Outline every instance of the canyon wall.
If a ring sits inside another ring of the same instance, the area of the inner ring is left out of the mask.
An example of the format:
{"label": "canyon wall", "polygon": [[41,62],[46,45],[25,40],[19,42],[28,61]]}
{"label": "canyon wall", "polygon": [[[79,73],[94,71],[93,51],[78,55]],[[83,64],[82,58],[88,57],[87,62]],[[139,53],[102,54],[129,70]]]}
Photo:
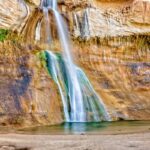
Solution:
{"label": "canyon wall", "polygon": [[31,126],[32,125],[39,125],[59,123],[62,121],[63,115],[61,112],[61,101],[57,91],[57,87],[56,86],[48,74],[41,61],[40,55],[34,50],[32,46],[21,45],[8,41],[0,44],[0,101],[0,123],[4,125],[9,125],[14,124]]}
{"label": "canyon wall", "polygon": [[[150,1],[146,0],[92,0],[94,1],[79,0],[75,2],[70,0],[60,1],[59,2],[59,8],[68,25],[73,42],[73,50],[75,62],[85,71],[96,91],[102,98],[113,120],[150,120],[150,96],[149,92],[150,88],[150,62],[150,19],[149,15],[150,11]],[[32,125],[61,123],[63,120],[62,106],[57,87],[43,66],[39,52],[48,47],[43,44],[44,38],[42,35],[45,31],[41,29],[41,34],[40,41],[35,41],[35,33],[38,22],[42,19],[42,12],[37,6],[40,2],[37,0],[33,1],[31,0],[25,3],[15,0],[17,1],[0,1],[0,28],[9,29],[16,32],[20,38],[17,40],[12,41],[8,36],[7,41],[0,42],[0,114],[0,121],[3,125],[18,124],[30,126]],[[56,44],[54,44],[52,50],[61,51],[56,36]],[[55,23],[50,23],[55,35]],[[11,6],[11,9],[7,9]]]}

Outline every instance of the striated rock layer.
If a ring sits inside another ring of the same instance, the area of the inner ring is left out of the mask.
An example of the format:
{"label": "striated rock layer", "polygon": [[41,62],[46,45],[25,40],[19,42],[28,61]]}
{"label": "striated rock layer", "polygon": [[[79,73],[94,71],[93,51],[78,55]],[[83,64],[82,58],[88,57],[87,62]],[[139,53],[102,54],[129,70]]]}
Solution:
{"label": "striated rock layer", "polygon": [[23,29],[26,22],[29,16],[29,9],[25,2],[21,0],[7,0],[7,1],[5,0],[1,0],[0,3],[0,28],[2,28],[16,30],[19,32]]}
{"label": "striated rock layer", "polygon": [[[72,1],[74,0],[65,0],[63,1],[58,1],[63,15],[68,18],[69,22],[70,29],[74,31],[75,36],[80,36],[84,37],[88,36],[91,37],[98,36],[102,37],[109,36],[118,36],[135,34],[142,33],[150,33],[150,19],[149,15],[150,11],[150,0],[117,0],[113,1],[93,0],[92,1],[86,0]],[[0,21],[0,28],[14,28],[17,30],[24,29],[24,25],[21,25],[26,22],[31,15],[34,21],[33,15],[37,17],[37,16],[31,13],[34,11],[32,4],[36,4],[33,6],[36,7],[40,4],[40,0],[29,0],[27,4],[22,0],[7,1],[1,0],[0,5],[0,12],[1,16]]]}
{"label": "striated rock layer", "polygon": [[[67,23],[71,34],[74,37],[88,40],[92,38],[99,37],[99,38],[127,36],[142,34],[149,35],[150,31],[150,19],[149,15],[150,11],[150,1],[144,1],[146,0],[139,1],[135,0],[121,1],[107,2],[109,1],[99,1],[97,0],[89,2],[90,1],[83,0],[75,2],[67,0],[63,2],[59,1],[59,8]],[[43,42],[45,38],[41,35],[45,32],[43,29],[45,25],[44,20],[41,9],[36,9],[31,11],[30,15],[26,24],[22,30],[22,34],[24,35],[25,41],[32,42],[35,40],[37,26],[38,26],[40,22],[41,29],[41,34],[40,40]],[[55,37],[57,33],[55,30],[55,21],[52,13],[49,9],[50,18],[52,35]]]}
{"label": "striated rock layer", "polygon": [[126,35],[127,36],[135,34],[148,33],[150,32],[150,19],[149,15],[150,11],[150,1],[137,1],[130,0],[126,1],[111,2],[103,1],[105,2],[97,1],[88,7],[86,7],[83,9],[73,9],[72,7],[73,17],[73,21],[75,25],[73,28],[76,37],[81,36],[82,38],[101,37],[105,37],[110,36],[114,37],[118,36],[122,36]]}

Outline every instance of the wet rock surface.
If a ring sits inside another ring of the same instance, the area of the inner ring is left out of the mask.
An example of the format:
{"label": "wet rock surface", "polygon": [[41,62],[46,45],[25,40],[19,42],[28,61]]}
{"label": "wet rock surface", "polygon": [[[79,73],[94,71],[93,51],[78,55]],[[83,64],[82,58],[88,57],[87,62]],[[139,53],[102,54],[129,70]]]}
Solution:
{"label": "wet rock surface", "polygon": [[[109,111],[113,119],[128,120],[145,120],[149,119],[150,110],[149,99],[150,82],[149,80],[150,76],[149,71],[150,70],[149,61],[150,56],[149,53],[149,48],[144,50],[144,46],[141,50],[138,46],[137,48],[137,42],[133,43],[128,41],[126,46],[125,43],[127,42],[123,42],[120,46],[114,47],[110,47],[108,42],[101,42],[104,43],[99,45],[92,43],[83,43],[82,48],[76,47],[75,51],[76,57],[76,61],[84,70],[87,74],[94,87],[101,97]],[[141,51],[145,52],[143,55]],[[139,40],[140,42],[140,37]]]}
{"label": "wet rock surface", "polygon": [[[1,42],[0,55],[1,59],[0,68],[0,113],[1,117],[0,120],[1,124],[9,125],[10,124],[17,124],[21,125],[30,124],[28,125],[35,124],[47,124],[60,123],[62,120],[61,107],[61,103],[60,98],[57,92],[57,89],[55,85],[44,68],[42,68],[42,65],[37,55],[32,52],[32,48],[19,45],[16,45],[11,42],[5,42],[3,45]],[[51,106],[54,110],[50,109]]]}

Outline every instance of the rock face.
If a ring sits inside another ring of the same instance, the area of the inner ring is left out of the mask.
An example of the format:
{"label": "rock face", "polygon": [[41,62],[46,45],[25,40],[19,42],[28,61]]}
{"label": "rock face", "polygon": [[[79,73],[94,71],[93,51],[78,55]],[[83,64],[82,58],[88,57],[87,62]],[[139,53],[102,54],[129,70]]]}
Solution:
{"label": "rock face", "polygon": [[37,6],[39,6],[40,2],[40,0],[29,0],[29,2]]}
{"label": "rock face", "polygon": [[26,5],[24,1],[20,0],[16,0],[12,1],[10,0],[4,1],[6,0],[1,0],[0,3],[0,11],[1,9],[0,13],[1,17],[0,18],[0,28],[5,28],[19,31],[20,32],[22,28],[23,28],[25,23],[27,20],[29,13],[29,9],[27,5]]}
{"label": "rock face", "polygon": [[[59,1],[59,8],[62,12],[62,14],[66,20],[68,24],[69,28],[70,31],[73,36],[74,37],[88,40],[89,39],[96,37],[103,38],[108,37],[129,36],[137,34],[145,34],[149,35],[150,31],[150,19],[149,15],[150,11],[150,2],[145,0],[141,1],[134,0],[122,1],[116,1],[112,2],[104,1],[94,1],[90,4],[89,1],[83,0],[76,2],[68,1],[67,0],[63,2]],[[28,39],[29,42],[34,41],[35,37],[36,27],[38,24],[38,22],[41,22],[42,30],[45,25],[44,25],[41,13],[41,11],[37,9],[34,9],[31,14],[25,27],[24,29],[23,27],[23,36],[25,33],[25,39]],[[50,21],[51,19],[51,31],[54,31],[54,32],[56,36],[56,30],[55,32],[54,30],[55,26],[51,11],[48,12],[51,14]],[[40,31],[43,33],[43,30]]]}
{"label": "rock face", "polygon": [[[108,36],[118,36],[135,34],[142,33],[146,33],[150,32],[150,19],[149,15],[150,11],[150,1],[146,0],[135,0],[109,1],[95,0],[90,3],[86,0],[81,0],[76,2],[69,0],[59,1],[61,5],[60,8],[65,15],[67,15],[71,25],[75,25],[71,27],[75,32],[75,36],[88,36],[84,34],[89,34],[89,38],[95,36],[103,37]],[[13,2],[9,0],[7,1],[2,0],[0,3],[1,12],[0,28],[9,28],[13,26],[18,30],[16,25],[20,26],[23,22],[27,22],[26,21],[29,16],[29,12],[31,15],[33,10],[32,8],[30,13],[28,6],[23,0],[14,0]],[[29,0],[29,2],[35,4],[36,7],[40,4],[40,0]],[[19,28],[24,29],[24,25]],[[83,31],[88,29],[89,31]],[[70,12],[68,15],[68,10]],[[5,6],[5,10],[4,7],[2,7]],[[84,32],[89,32],[85,33]]]}
{"label": "rock face", "polygon": [[83,9],[79,10],[75,10],[73,11],[74,19],[74,23],[76,26],[74,27],[75,35],[76,36],[80,36],[84,38],[98,37],[102,37],[113,36],[113,37],[120,36],[127,36],[135,34],[148,33],[150,32],[150,19],[149,15],[150,11],[150,2],[148,1],[128,1],[112,3],[113,2],[103,2],[97,1],[92,5]]}
{"label": "rock face", "polygon": [[[59,123],[62,121],[61,106],[61,101],[59,96],[55,85],[44,68],[42,66],[39,56],[34,54],[37,53],[33,51],[32,47],[28,47],[19,45],[16,45],[11,42],[4,42],[6,43],[1,43],[0,48],[0,86],[0,123],[8,125],[10,124],[31,125],[35,125],[33,124],[39,125]],[[50,109],[50,107],[53,108],[55,109]]]}
{"label": "rock face", "polygon": [[[150,118],[150,71],[150,66],[149,62],[150,58],[150,19],[149,15],[150,11],[150,1],[146,0],[95,0],[90,3],[86,0],[75,1],[67,0],[63,1],[59,1],[59,7],[68,25],[73,41],[73,47],[76,63],[83,68],[97,92],[102,98],[113,120],[149,120]],[[62,106],[57,87],[44,68],[41,60],[38,54],[45,46],[43,44],[45,31],[43,30],[44,20],[41,24],[41,41],[39,42],[35,41],[36,28],[38,24],[38,22],[42,20],[43,15],[40,9],[36,8],[39,4],[39,0],[28,1],[28,3],[24,3],[16,0],[12,1],[8,0],[6,1],[0,1],[0,28],[5,28],[18,31],[23,39],[26,43],[22,44],[18,41],[13,42],[7,41],[0,43],[0,116],[0,123],[5,124],[18,124],[30,126],[30,125],[47,124],[61,123],[63,120]],[[51,26],[52,34],[56,40],[52,47],[57,50],[60,49],[57,39],[54,20],[51,20]],[[50,19],[53,17],[50,11]],[[11,6],[11,9],[6,9]]]}
{"label": "rock face", "polygon": [[[114,120],[118,119],[123,120],[145,120],[150,119],[150,108],[149,101],[150,103],[149,97],[150,97],[149,93],[150,87],[150,71],[149,73],[150,66],[149,62],[150,56],[148,47],[143,48],[141,49],[137,46],[139,42],[145,38],[143,37],[138,37],[137,39],[132,37],[134,39],[132,40],[123,41],[123,39],[118,39],[113,40],[109,39],[109,41],[104,41],[99,45],[93,43],[95,42],[87,43],[80,43],[81,47],[76,46],[77,44],[76,42],[74,46],[76,48],[74,53],[77,54],[76,61],[84,70],[88,76],[94,87],[97,92],[102,98],[108,109],[111,116]],[[146,42],[144,45],[146,46]]]}

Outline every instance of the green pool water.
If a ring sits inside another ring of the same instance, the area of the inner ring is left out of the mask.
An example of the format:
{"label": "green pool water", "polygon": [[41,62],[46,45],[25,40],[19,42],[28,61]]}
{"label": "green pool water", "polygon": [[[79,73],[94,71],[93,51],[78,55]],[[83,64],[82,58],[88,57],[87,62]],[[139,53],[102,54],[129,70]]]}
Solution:
{"label": "green pool water", "polygon": [[51,126],[37,127],[31,128],[21,129],[15,132],[22,134],[40,134],[55,135],[74,134],[79,134],[83,135],[88,134],[122,134],[133,133],[146,132],[150,132],[150,121],[120,121],[116,122],[108,122],[90,123],[64,123],[60,125]]}
{"label": "green pool water", "polygon": [[63,135],[76,134],[87,135],[106,134],[118,134],[139,133],[144,132],[142,133],[149,132],[150,132],[150,121],[118,121],[116,122],[101,122],[93,123],[95,122],[89,123],[64,123],[59,125],[47,126],[34,127],[30,128],[26,128],[18,129],[17,127],[11,128],[13,127],[8,127],[0,126],[0,134],[14,133],[19,134],[30,134],[34,135],[38,134],[43,135]]}

